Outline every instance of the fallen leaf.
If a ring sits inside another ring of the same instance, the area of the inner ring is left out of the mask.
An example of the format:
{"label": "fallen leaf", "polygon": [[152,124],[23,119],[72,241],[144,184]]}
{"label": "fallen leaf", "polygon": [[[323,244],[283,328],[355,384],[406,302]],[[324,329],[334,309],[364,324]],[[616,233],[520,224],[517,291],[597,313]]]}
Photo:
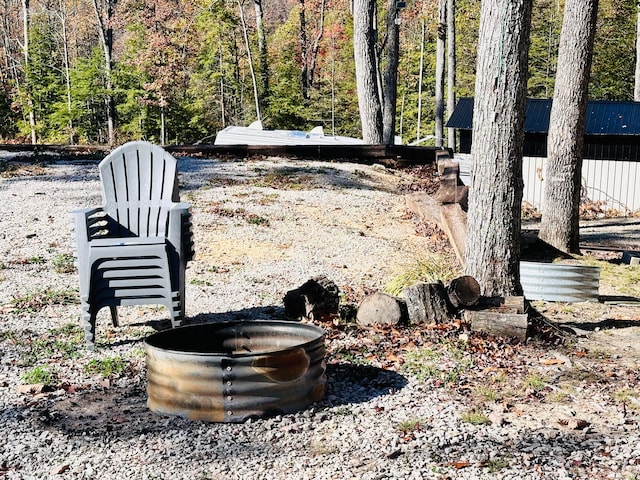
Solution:
{"label": "fallen leaf", "polygon": [[540,362],[541,363],[545,365],[551,365],[564,364],[565,362],[564,360],[557,358],[552,358],[548,359],[541,359]]}
{"label": "fallen leaf", "polygon": [[387,361],[392,362],[396,362],[401,363],[403,362],[402,358],[401,358],[396,355],[392,353],[389,353],[386,358]]}
{"label": "fallen leaf", "polygon": [[451,466],[455,467],[453,468],[460,469],[465,468],[471,466],[471,463],[467,461],[458,461],[456,462],[451,462],[447,465]]}

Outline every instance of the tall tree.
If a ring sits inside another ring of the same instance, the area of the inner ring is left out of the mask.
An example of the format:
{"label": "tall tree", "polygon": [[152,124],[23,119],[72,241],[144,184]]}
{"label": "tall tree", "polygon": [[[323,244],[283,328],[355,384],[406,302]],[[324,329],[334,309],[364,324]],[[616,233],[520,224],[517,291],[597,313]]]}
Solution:
{"label": "tall tree", "polygon": [[107,140],[109,145],[113,145],[115,141],[115,103],[113,95],[113,23],[114,10],[117,0],[93,0],[94,10],[99,37],[104,57],[105,94],[104,98],[107,122]]}
{"label": "tall tree", "polygon": [[548,243],[565,252],[579,253],[579,210],[581,187],[581,176],[585,123],[590,66],[593,52],[598,0],[566,0],[558,57],[558,67],[549,127],[544,197],[542,209],[542,219],[539,236]]}
{"label": "tall tree", "polygon": [[637,6],[636,23],[636,56],[635,71],[634,94],[634,101],[640,101],[640,2]]}
{"label": "tall tree", "polygon": [[375,48],[376,37],[375,18],[376,4],[375,0],[354,0],[353,5],[353,40],[358,101],[362,126],[362,135],[365,142],[372,144],[382,144],[382,107],[380,97],[379,86],[377,80],[377,58]]}
{"label": "tall tree", "polygon": [[260,68],[260,80],[261,86],[260,93],[261,101],[264,103],[269,96],[269,65],[267,53],[267,44],[265,27],[264,22],[264,14],[262,0],[253,0],[256,20],[256,30],[258,42],[258,52]]}
{"label": "tall tree", "polygon": [[523,189],[522,166],[528,49],[532,4],[532,0],[483,0],[481,8],[473,121],[473,144],[471,154],[474,163],[469,199],[467,239],[465,257],[465,271],[478,280],[484,295],[497,296],[521,294],[519,267],[520,255],[520,212]]}
{"label": "tall tree", "polygon": [[438,20],[436,50],[436,70],[435,103],[436,107],[435,114],[435,143],[437,147],[443,147],[444,131],[444,98],[445,76],[445,54],[446,50],[447,18],[447,0],[438,0]]}
{"label": "tall tree", "polygon": [[[455,20],[456,14],[456,4],[455,0],[447,0],[447,115],[450,116],[455,108],[456,96],[456,26]],[[454,149],[456,145],[455,129],[449,128],[447,134],[448,147]]]}
{"label": "tall tree", "polygon": [[400,18],[400,10],[397,6],[396,0],[389,0],[387,12],[387,38],[386,42],[387,60],[384,73],[383,104],[383,143],[393,145],[395,141],[396,108],[397,102],[397,81],[399,58],[399,54],[400,36],[399,32]]}
{"label": "tall tree", "polygon": [[29,42],[30,10],[30,0],[22,0],[23,35],[22,45],[23,49],[25,80],[25,89],[26,101],[29,119],[31,142],[34,145],[37,141],[36,130],[36,120],[32,95],[31,80],[28,72],[30,68],[29,53]]}

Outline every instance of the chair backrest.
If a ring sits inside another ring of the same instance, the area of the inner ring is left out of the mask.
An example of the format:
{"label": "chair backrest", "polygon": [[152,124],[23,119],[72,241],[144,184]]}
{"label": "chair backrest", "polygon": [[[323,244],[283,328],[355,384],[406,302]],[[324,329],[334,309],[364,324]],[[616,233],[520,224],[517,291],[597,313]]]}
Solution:
{"label": "chair backrest", "polygon": [[169,210],[174,203],[179,201],[178,194],[176,159],[162,148],[146,141],[136,141],[127,143],[117,148],[101,161],[99,168],[103,191],[103,208],[109,217],[117,224],[118,232],[110,232],[116,236],[138,236],[143,237],[166,236]]}

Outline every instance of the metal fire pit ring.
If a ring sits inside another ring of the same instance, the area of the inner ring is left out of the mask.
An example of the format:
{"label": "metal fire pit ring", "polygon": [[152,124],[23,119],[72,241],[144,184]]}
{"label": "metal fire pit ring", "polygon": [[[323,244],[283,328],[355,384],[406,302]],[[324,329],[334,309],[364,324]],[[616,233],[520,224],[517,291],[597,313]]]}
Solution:
{"label": "metal fire pit ring", "polygon": [[155,333],[145,339],[146,354],[148,407],[156,413],[181,416],[189,419],[216,422],[242,422],[248,419],[298,411],[323,398],[326,384],[325,347],[325,335],[322,329],[312,325],[289,321],[255,320],[240,321],[186,326]]}

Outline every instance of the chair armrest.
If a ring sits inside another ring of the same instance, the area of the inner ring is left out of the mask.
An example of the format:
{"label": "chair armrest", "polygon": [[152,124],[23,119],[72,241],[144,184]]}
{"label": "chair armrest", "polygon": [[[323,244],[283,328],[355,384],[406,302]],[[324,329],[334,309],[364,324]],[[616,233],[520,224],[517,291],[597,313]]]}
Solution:
{"label": "chair armrest", "polygon": [[75,240],[78,249],[81,245],[87,245],[91,238],[91,232],[92,228],[101,216],[96,216],[103,212],[102,208],[84,208],[71,211],[70,214],[73,219],[73,225]]}
{"label": "chair armrest", "polygon": [[169,241],[180,255],[187,262],[193,259],[195,253],[192,229],[191,214],[191,203],[180,202],[173,205],[169,212],[168,237]]}

